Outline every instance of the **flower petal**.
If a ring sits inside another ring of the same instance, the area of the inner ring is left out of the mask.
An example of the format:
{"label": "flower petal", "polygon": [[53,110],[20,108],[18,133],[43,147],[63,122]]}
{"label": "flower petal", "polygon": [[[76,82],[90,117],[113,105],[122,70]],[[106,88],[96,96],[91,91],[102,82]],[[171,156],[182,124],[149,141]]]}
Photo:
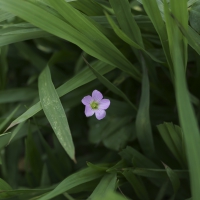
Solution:
{"label": "flower petal", "polygon": [[104,110],[98,109],[100,110],[95,110],[95,115],[98,120],[99,120],[103,119],[106,115],[106,114],[105,110]]}
{"label": "flower petal", "polygon": [[92,100],[93,102],[93,98],[89,95],[87,96],[86,96],[81,100],[83,104],[87,106],[88,105],[89,105]]}
{"label": "flower petal", "polygon": [[91,110],[93,109],[89,106],[85,106],[85,113],[86,117],[89,117],[93,115],[94,114],[94,110]]}
{"label": "flower petal", "polygon": [[99,109],[104,109],[104,110],[108,108],[110,105],[110,100],[108,99],[102,99],[99,103]]}
{"label": "flower petal", "polygon": [[100,102],[102,100],[103,96],[104,95],[100,94],[102,93],[97,90],[94,90],[92,93],[92,97],[95,101]]}

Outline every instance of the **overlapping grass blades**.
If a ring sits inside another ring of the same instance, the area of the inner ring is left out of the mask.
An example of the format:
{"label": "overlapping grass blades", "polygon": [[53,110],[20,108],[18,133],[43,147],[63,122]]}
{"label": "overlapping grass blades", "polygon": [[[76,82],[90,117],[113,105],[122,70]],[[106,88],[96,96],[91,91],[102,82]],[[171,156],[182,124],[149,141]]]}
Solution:
{"label": "overlapping grass blades", "polygon": [[[166,25],[168,33],[168,36],[170,44],[170,50],[174,69],[175,75],[175,88],[177,104],[178,108],[179,118],[183,132],[185,141],[187,157],[190,171],[192,198],[196,200],[198,199],[200,194],[199,190],[200,180],[200,173],[199,168],[200,164],[200,160],[199,156],[200,150],[199,143],[200,145],[200,139],[199,130],[194,112],[190,99],[186,81],[185,74],[185,66],[186,62],[185,57],[186,49],[186,43],[185,39],[183,39],[178,27],[170,15],[169,9],[165,1],[164,5],[165,11]],[[179,2],[171,0],[172,13],[183,26],[187,28],[187,17],[181,17],[183,16],[187,16],[187,6],[186,1],[181,1],[181,7],[179,7]]]}

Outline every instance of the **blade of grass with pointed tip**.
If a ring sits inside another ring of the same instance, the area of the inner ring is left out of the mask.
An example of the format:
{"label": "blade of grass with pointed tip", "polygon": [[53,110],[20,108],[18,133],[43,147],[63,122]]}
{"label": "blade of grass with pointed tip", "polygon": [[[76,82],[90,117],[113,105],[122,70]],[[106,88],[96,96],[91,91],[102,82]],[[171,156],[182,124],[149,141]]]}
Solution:
{"label": "blade of grass with pointed tip", "polygon": [[[57,89],[58,96],[61,97],[66,94],[85,84],[90,82],[95,79],[97,78],[89,68],[86,68],[83,70],[75,76],[65,83],[58,88]],[[11,123],[7,129],[7,130],[15,125],[27,120],[28,119],[33,116],[42,109],[40,102],[38,102],[21,115]],[[96,69],[100,74],[104,74],[114,69],[115,68],[100,61],[99,61],[92,63],[92,67]]]}
{"label": "blade of grass with pointed tip", "polygon": [[113,29],[118,36],[124,41],[128,44],[137,49],[141,50],[145,53],[153,60],[157,62],[161,62],[160,63],[162,62],[150,53],[144,49],[144,47],[140,45],[135,42],[129,37],[121,30],[119,28],[114,22],[110,16],[106,13],[105,13],[108,20]]}
{"label": "blade of grass with pointed tip", "polygon": [[140,200],[149,200],[149,196],[145,186],[141,178],[140,180],[140,177],[138,177],[130,171],[127,171],[123,172],[123,174],[128,181],[132,186],[136,194]]}
{"label": "blade of grass with pointed tip", "polygon": [[28,31],[26,28],[26,32],[22,33],[10,34],[5,35],[1,35],[0,40],[0,46],[3,46],[14,43],[27,40],[32,39],[43,37],[47,37],[52,35],[44,31],[39,29],[37,30],[28,29]]}
{"label": "blade of grass with pointed tip", "polygon": [[143,155],[141,153],[129,146],[127,146],[125,150],[124,148],[119,154],[122,158],[123,159],[128,163],[135,167],[139,167],[144,168],[144,167],[149,168],[153,168],[158,169],[159,167],[150,160]]}
{"label": "blade of grass with pointed tip", "polygon": [[[200,135],[198,126],[194,111],[191,103],[186,81],[185,74],[185,59],[182,50],[182,45],[179,30],[176,24],[170,16],[168,8],[166,2],[164,2],[164,6],[165,14],[167,29],[173,29],[173,35],[168,39],[174,41],[170,43],[172,43],[171,50],[173,57],[172,56],[174,66],[175,76],[175,90],[176,98],[178,109],[179,118],[185,141],[187,157],[189,165],[190,172],[190,176],[192,195],[194,200],[198,200],[200,195],[199,184],[200,186],[200,172],[199,168],[200,164],[200,148],[199,143],[200,145]],[[179,11],[187,13],[187,6],[186,1],[180,1],[186,6],[182,7],[181,5],[182,10]],[[179,6],[175,8],[179,10]]]}
{"label": "blade of grass with pointed tip", "polygon": [[173,75],[172,60],[170,54],[168,43],[168,39],[166,31],[166,27],[163,21],[161,14],[159,10],[158,5],[156,0],[142,0],[142,3],[144,7],[146,12],[151,20],[158,34],[161,41],[166,58],[167,59],[171,74]]}
{"label": "blade of grass with pointed tip", "polygon": [[1,133],[7,124],[13,117],[19,108],[21,106],[19,105],[12,111],[13,112],[8,115],[10,116],[7,116],[5,120],[0,124],[0,131]]}
{"label": "blade of grass with pointed tip", "polygon": [[61,194],[69,190],[70,189],[74,188],[74,187],[93,180],[100,178],[104,173],[90,168],[86,168],[69,176],[60,183],[58,185],[56,188],[42,197],[37,200],[48,200]]}
{"label": "blade of grass with pointed tip", "polygon": [[92,193],[88,199],[89,200],[94,200],[100,197],[103,198],[104,198],[104,196],[107,191],[114,191],[116,186],[117,178],[116,174],[114,173],[110,174],[108,174],[103,177],[100,182]]}
{"label": "blade of grass with pointed tip", "polygon": [[157,127],[162,138],[172,153],[179,162],[181,165],[181,166],[185,168],[187,162],[186,162],[183,149],[183,139],[181,133],[182,133],[181,129],[179,132],[178,129],[179,128],[180,130],[180,127],[175,127],[172,123],[165,123],[157,126]]}
{"label": "blade of grass with pointed tip", "polygon": [[141,53],[141,58],[143,74],[142,83],[142,92],[140,100],[139,107],[137,114],[135,123],[137,136],[138,140],[143,151],[145,155],[146,155],[150,158],[155,158],[155,150],[153,138],[152,133],[150,118],[149,114],[150,102],[150,89],[148,75],[146,64],[144,58],[142,54]]}
{"label": "blade of grass with pointed tip", "polygon": [[49,67],[47,66],[42,72],[39,77],[38,86],[39,90],[39,94],[41,105],[46,116],[58,139],[65,150],[70,157],[75,163],[75,151],[70,130],[67,119],[65,113],[64,108],[63,108],[58,95],[54,86],[52,82]]}
{"label": "blade of grass with pointed tip", "polygon": [[51,13],[48,12],[35,5],[25,1],[20,0],[16,1],[12,0],[3,1],[5,0],[0,0],[0,4],[1,8],[17,15],[25,20],[42,29],[52,34],[69,41],[75,44],[83,49],[87,53],[101,60],[130,74],[137,80],[140,80],[140,73],[135,66],[132,65],[123,55],[103,34],[85,17],[78,11],[76,10],[70,5],[62,0],[57,2],[50,0],[49,1],[69,23],[73,24],[73,26],[60,19]]}
{"label": "blade of grass with pointed tip", "polygon": [[137,110],[136,106],[131,102],[125,94],[112,83],[107,79],[99,73],[93,68],[90,65],[85,59],[84,57],[84,59],[90,69],[102,84],[104,85],[110,90],[114,93],[120,96],[132,107],[136,110]]}
{"label": "blade of grass with pointed tip", "polygon": [[137,44],[142,47],[144,47],[143,41],[140,30],[131,12],[131,8],[128,0],[109,0],[110,3],[114,11],[120,26],[123,32]]}
{"label": "blade of grass with pointed tip", "polygon": [[[48,0],[53,7],[63,16],[68,23],[73,25],[76,29],[82,33],[94,43],[96,47],[95,49],[97,49],[97,47],[101,47],[99,48],[104,51],[104,56],[105,58],[110,57],[106,60],[112,60],[112,64],[111,62],[108,63],[115,66],[122,70],[126,69],[128,73],[130,69],[132,71],[131,75],[133,72],[139,76],[138,71],[133,65],[132,67],[130,62],[128,65],[128,60],[125,60],[123,56],[119,54],[118,50],[115,47],[98,29],[94,26],[92,22],[87,19],[84,15],[75,9],[68,3],[67,3],[63,0],[61,0],[55,3],[55,1],[53,0]],[[124,64],[123,68],[119,65],[123,60]],[[120,58],[114,57],[114,53],[117,57],[117,53]],[[138,79],[137,77],[134,78]],[[76,23],[73,22],[76,21]],[[117,61],[118,63],[115,62]]]}
{"label": "blade of grass with pointed tip", "polygon": [[180,187],[180,181],[176,173],[177,172],[175,172],[165,164],[163,163],[164,166],[166,170],[168,176],[173,187],[174,191],[174,193],[178,193],[177,192]]}

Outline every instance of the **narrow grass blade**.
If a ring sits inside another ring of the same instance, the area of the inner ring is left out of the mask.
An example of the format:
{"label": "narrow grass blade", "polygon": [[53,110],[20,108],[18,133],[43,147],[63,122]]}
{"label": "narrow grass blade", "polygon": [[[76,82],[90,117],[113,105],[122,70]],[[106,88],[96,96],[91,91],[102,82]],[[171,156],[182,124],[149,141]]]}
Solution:
{"label": "narrow grass blade", "polygon": [[161,62],[160,63],[162,62],[153,55],[144,49],[143,44],[142,46],[137,43],[133,40],[127,35],[118,27],[107,13],[106,12],[106,16],[110,24],[117,35],[125,42],[135,48],[141,50],[145,53],[153,60],[157,62]]}
{"label": "narrow grass blade", "polygon": [[0,132],[2,132],[5,127],[8,123],[13,117],[17,111],[19,109],[20,105],[16,107],[12,112],[13,113],[10,113],[6,119],[0,124]]}
{"label": "narrow grass blade", "polygon": [[48,200],[61,194],[69,190],[70,189],[74,188],[76,186],[83,184],[101,177],[103,174],[103,173],[89,168],[85,168],[87,169],[84,169],[71,175],[65,179],[60,183],[58,185],[56,188],[42,197],[37,200]]}
{"label": "narrow grass blade", "polygon": [[12,31],[10,35],[9,32],[5,35],[1,35],[0,40],[0,46],[3,46],[18,42],[27,40],[32,39],[38,38],[51,36],[50,34],[42,30],[39,29],[35,30],[37,29],[32,30],[34,29],[26,29],[26,32],[21,33],[23,32],[12,34]]}
{"label": "narrow grass blade", "polygon": [[140,45],[138,46],[144,47],[143,41],[140,30],[131,12],[131,8],[128,0],[109,0],[110,3],[114,11],[120,26],[123,32],[136,43]]}
{"label": "narrow grass blade", "polygon": [[[58,96],[61,97],[66,94],[85,84],[90,82],[95,79],[97,78],[89,68],[87,68],[83,70],[75,76],[65,83],[58,88],[57,89]],[[27,120],[28,119],[33,116],[42,109],[40,102],[38,102],[30,108],[24,113],[12,122],[7,129],[7,130],[15,125]],[[114,69],[115,68],[102,62],[98,61],[99,62],[94,62],[94,64],[92,64],[92,67],[96,69],[100,74],[104,74]]]}
{"label": "narrow grass blade", "polygon": [[158,34],[161,41],[166,58],[167,59],[171,74],[173,75],[173,68],[172,61],[169,49],[167,32],[166,31],[166,27],[163,20],[156,0],[142,0],[142,3],[144,7],[146,12],[151,20]]}
{"label": "narrow grass blade", "polygon": [[94,200],[101,197],[102,198],[104,198],[104,195],[109,191],[113,191],[115,190],[117,178],[115,173],[111,173],[113,174],[108,174],[103,177],[100,182],[92,193],[88,199],[89,200]]}
{"label": "narrow grass blade", "polygon": [[164,166],[166,170],[168,176],[173,187],[174,191],[174,193],[178,193],[177,192],[180,187],[180,181],[176,173],[170,168],[165,164],[163,163]]}
{"label": "narrow grass blade", "polygon": [[1,8],[5,10],[15,14],[27,21],[40,28],[58,37],[62,38],[71,42],[82,48],[86,53],[103,61],[128,73],[132,76],[137,80],[140,80],[140,73],[135,66],[132,65],[123,55],[103,34],[85,17],[80,12],[76,10],[68,3],[63,0],[55,2],[56,1],[49,0],[50,4],[69,22],[67,23],[60,19],[51,13],[48,12],[35,5],[25,1],[19,0],[18,1],[12,0],[8,0],[6,1],[0,0],[0,4]]}
{"label": "narrow grass blade", "polygon": [[127,171],[123,172],[123,174],[128,181],[132,186],[136,194],[140,200],[149,200],[149,196],[144,184],[140,178],[141,177],[138,177],[130,171]]}
{"label": "narrow grass blade", "polygon": [[[200,145],[199,147],[200,141],[200,135],[198,126],[194,111],[191,103],[186,81],[185,74],[185,60],[184,55],[182,49],[183,45],[183,41],[180,37],[180,33],[178,28],[176,24],[170,16],[168,8],[166,2],[164,3],[166,23],[168,31],[169,32],[173,31],[173,35],[169,39],[172,45],[170,51],[171,49],[173,63],[174,67],[175,77],[175,86],[176,98],[178,109],[179,118],[184,137],[186,148],[187,158],[189,166],[190,171],[191,185],[193,200],[198,200],[200,195],[199,184],[200,186],[200,172],[199,168],[200,164]],[[179,12],[187,12],[187,8],[186,1],[181,1],[181,4],[184,4],[184,6],[181,6],[182,10],[179,10]],[[180,8],[178,6],[176,9]],[[182,19],[178,19],[179,21]]]}
{"label": "narrow grass blade", "polygon": [[[26,152],[26,158],[27,176],[32,178],[30,178],[30,179],[32,183],[34,183],[39,184],[40,182],[41,177],[42,167],[43,164],[41,159],[41,155],[34,140],[33,135],[30,129],[29,132],[25,142]],[[31,172],[32,175],[33,173],[33,176],[29,176]],[[31,169],[31,171],[30,173],[28,169]]]}
{"label": "narrow grass blade", "polygon": [[6,58],[8,50],[8,46],[3,46],[5,47],[1,47],[0,50],[0,90],[4,89],[6,85],[7,72],[8,68],[7,62]]}
{"label": "narrow grass blade", "polygon": [[56,91],[52,82],[49,67],[47,66],[43,71],[39,77],[38,85],[39,89],[39,94],[41,105],[46,116],[58,139],[63,147],[70,157],[75,163],[75,151],[73,142],[67,119],[63,108],[58,95]]}
{"label": "narrow grass blade", "polygon": [[130,106],[136,110],[137,110],[136,106],[131,102],[125,94],[112,83],[107,79],[99,73],[94,68],[93,69],[84,57],[83,58],[87,64],[90,69],[102,84],[104,85],[110,90],[114,93],[120,96],[128,103],[129,103]]}
{"label": "narrow grass blade", "polygon": [[179,162],[181,165],[181,166],[185,168],[187,164],[187,162],[185,159],[185,152],[183,136],[182,130],[177,126],[175,126],[171,123],[165,123],[157,126],[158,129],[161,136],[168,147],[172,153]]}
{"label": "narrow grass blade", "polygon": [[146,155],[150,158],[155,158],[155,151],[152,133],[150,118],[149,114],[150,102],[150,89],[148,76],[147,67],[143,56],[141,53],[142,68],[143,72],[142,85],[142,92],[140,100],[139,107],[137,114],[135,123],[136,127],[136,131],[138,140],[143,151],[145,155]]}

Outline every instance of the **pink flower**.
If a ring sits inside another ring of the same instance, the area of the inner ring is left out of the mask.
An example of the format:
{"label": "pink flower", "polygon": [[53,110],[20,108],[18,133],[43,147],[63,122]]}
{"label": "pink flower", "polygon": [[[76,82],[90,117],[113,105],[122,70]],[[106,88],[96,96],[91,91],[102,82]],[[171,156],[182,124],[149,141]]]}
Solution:
{"label": "pink flower", "polygon": [[92,96],[89,95],[84,97],[82,100],[82,102],[85,106],[85,113],[86,117],[90,117],[91,116],[95,113],[96,118],[99,120],[103,119],[106,115],[105,109],[106,110],[110,105],[110,100],[108,99],[103,99],[103,95],[98,90],[94,90],[92,93]]}

